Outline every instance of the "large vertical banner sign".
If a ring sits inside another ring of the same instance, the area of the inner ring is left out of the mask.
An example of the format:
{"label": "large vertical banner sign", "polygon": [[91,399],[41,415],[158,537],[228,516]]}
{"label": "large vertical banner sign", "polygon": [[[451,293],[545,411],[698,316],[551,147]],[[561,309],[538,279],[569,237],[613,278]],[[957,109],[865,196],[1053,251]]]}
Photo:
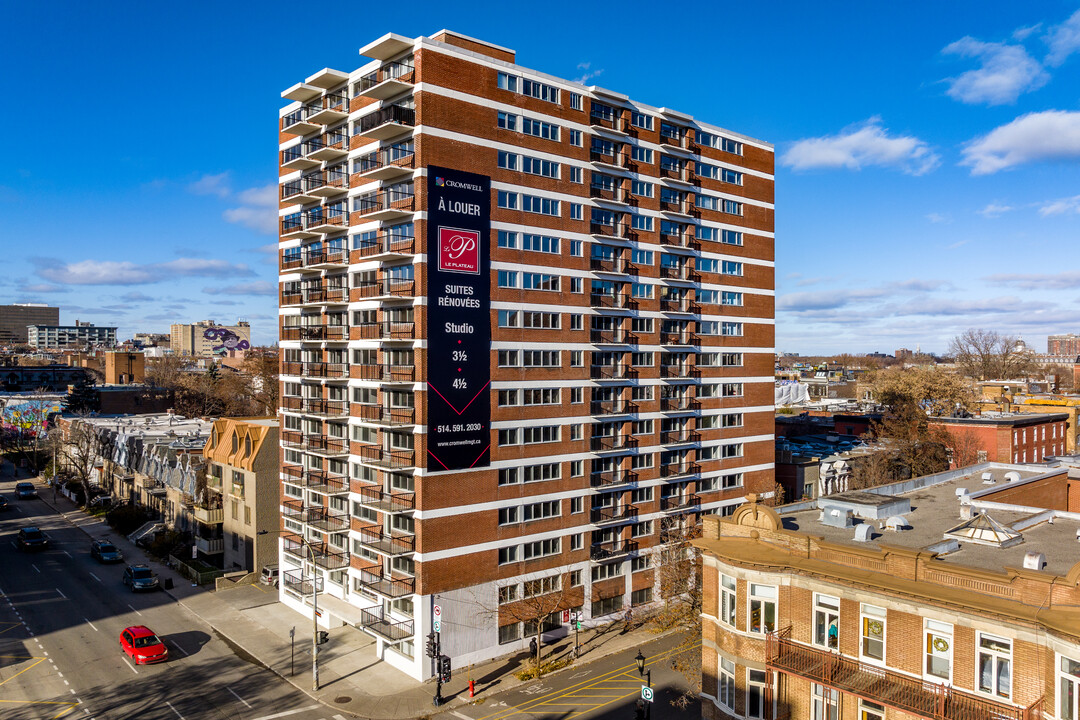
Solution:
{"label": "large vertical banner sign", "polygon": [[490,186],[490,177],[429,165],[427,179],[427,337],[428,455],[426,467],[430,471],[456,470],[486,466],[490,463]]}

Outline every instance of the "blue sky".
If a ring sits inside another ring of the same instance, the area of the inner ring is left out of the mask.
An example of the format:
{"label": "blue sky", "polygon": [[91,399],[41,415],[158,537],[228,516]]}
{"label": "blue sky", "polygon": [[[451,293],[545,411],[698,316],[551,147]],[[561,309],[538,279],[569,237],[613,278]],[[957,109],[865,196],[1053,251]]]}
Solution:
{"label": "blue sky", "polygon": [[904,347],[943,352],[952,336],[971,326],[1018,334],[1042,350],[1048,333],[1080,332],[1080,3],[995,3],[703,3],[665,6],[657,3],[339,3],[297,12],[295,3],[6,3],[0,42],[4,106],[0,126],[9,139],[0,168],[0,207],[7,271],[0,276],[0,302],[46,302],[61,306],[61,320],[117,325],[124,338],[137,331],[166,331],[171,322],[251,320],[255,343],[275,338],[276,121],[282,90],[324,66],[350,71],[361,63],[356,49],[389,30],[412,37],[448,28],[514,49],[521,65],[615,90],[774,143],[777,149],[777,348],[806,353],[890,351]]}

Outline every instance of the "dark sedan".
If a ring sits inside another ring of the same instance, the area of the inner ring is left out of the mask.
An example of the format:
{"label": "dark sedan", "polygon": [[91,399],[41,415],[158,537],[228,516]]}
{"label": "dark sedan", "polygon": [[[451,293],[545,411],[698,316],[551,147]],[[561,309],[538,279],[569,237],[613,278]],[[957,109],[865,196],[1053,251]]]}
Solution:
{"label": "dark sedan", "polygon": [[18,482],[15,488],[17,497],[20,499],[27,499],[36,497],[37,493],[36,489],[33,483],[29,482]]}
{"label": "dark sedan", "polygon": [[48,536],[37,527],[25,527],[19,530],[16,541],[18,549],[24,551],[32,551],[43,550],[47,548],[49,543]]}
{"label": "dark sedan", "polygon": [[90,551],[90,555],[102,563],[114,563],[123,561],[123,556],[120,550],[113,544],[107,540],[96,540],[91,544]]}

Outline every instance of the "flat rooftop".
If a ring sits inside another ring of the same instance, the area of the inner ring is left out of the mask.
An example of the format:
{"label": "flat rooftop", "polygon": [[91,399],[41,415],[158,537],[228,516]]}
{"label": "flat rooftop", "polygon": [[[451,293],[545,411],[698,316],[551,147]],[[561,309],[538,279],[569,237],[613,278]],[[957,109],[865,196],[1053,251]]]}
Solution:
{"label": "flat rooftop", "polygon": [[[1040,507],[1034,499],[1048,495],[1046,485],[1061,486],[1060,497],[1067,498],[1068,463],[1030,464],[983,463],[972,467],[885,486],[825,496],[812,501],[777,508],[785,528],[821,537],[827,541],[857,547],[899,547],[937,552],[939,561],[999,572],[1005,567],[1023,568],[1026,552],[1041,552],[1045,557],[1044,571],[1063,576],[1080,558],[1080,513],[1071,513],[1062,508]],[[868,517],[885,499],[906,498],[911,510],[903,513],[905,530],[887,529],[887,519],[852,518],[853,527],[839,527],[823,522],[823,508],[865,505]],[[989,516],[1008,535],[1021,535],[1001,546],[948,538],[944,534],[980,515]],[[868,540],[861,542],[855,539],[858,525],[870,525]],[[1024,504],[1026,495],[1032,498],[1030,505]],[[983,482],[986,473],[992,482]],[[1001,497],[1008,490],[1008,501]],[[1025,485],[1033,492],[1024,493]]]}

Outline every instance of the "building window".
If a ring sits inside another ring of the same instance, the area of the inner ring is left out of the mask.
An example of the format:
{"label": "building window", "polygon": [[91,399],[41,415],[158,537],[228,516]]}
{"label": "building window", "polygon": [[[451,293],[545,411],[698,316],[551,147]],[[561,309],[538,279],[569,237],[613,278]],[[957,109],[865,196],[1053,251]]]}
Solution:
{"label": "building window", "polygon": [[570,219],[575,220],[583,220],[583,208],[582,204],[576,203],[570,203]]}
{"label": "building window", "polygon": [[736,627],[736,612],[737,586],[735,578],[730,577],[725,575],[721,575],[720,619],[724,623],[732,627]]}
{"label": "building window", "polygon": [[718,680],[718,700],[721,706],[731,712],[735,711],[735,666],[734,662],[725,658],[720,658]]}
{"label": "building window", "polygon": [[582,98],[580,94],[574,93],[570,92],[572,93],[568,93],[569,97],[569,102],[571,109],[580,110],[582,109]]}
{"label": "building window", "polygon": [[504,625],[499,627],[499,644],[506,644],[520,639],[521,635],[521,623],[512,623],[514,624]]}
{"label": "building window", "polygon": [[823,595],[818,595],[815,600],[814,617],[814,644],[832,649],[838,649],[839,603],[839,598]]}
{"label": "building window", "polygon": [[775,630],[776,610],[777,588],[774,586],[750,584],[749,611],[750,624],[749,631],[753,633],[770,633]]}
{"label": "building window", "polygon": [[885,655],[885,633],[886,613],[885,609],[863,604],[861,618],[861,656],[874,661],[884,661]]}
{"label": "building window", "polygon": [[583,173],[582,168],[578,167],[569,167],[569,178],[570,182],[577,183],[583,183]]}
{"label": "building window", "polygon": [[1058,706],[1059,710],[1058,717],[1062,720],[1077,720],[1080,716],[1080,670],[1080,662],[1061,656],[1058,674]]}
{"label": "building window", "polygon": [[591,609],[591,615],[593,618],[614,613],[622,609],[623,603],[623,595],[617,595],[612,597],[592,602]]}
{"label": "building window", "polygon": [[652,601],[652,587],[647,587],[631,592],[631,606],[646,604]]}
{"label": "building window", "polygon": [[498,549],[498,560],[499,564],[505,564],[517,561],[518,549],[518,545],[500,548]]}
{"label": "building window", "polygon": [[925,671],[927,675],[949,681],[951,680],[952,639],[952,626],[948,624],[926,619],[925,634]]}
{"label": "building window", "polygon": [[748,669],[747,674],[746,699],[745,713],[748,718],[764,719],[771,718],[772,714],[767,707],[767,701],[766,686],[767,676],[765,671]]}
{"label": "building window", "polygon": [[859,705],[859,711],[858,720],[885,720],[885,709],[884,705],[866,700],[860,698]]}
{"label": "building window", "polygon": [[977,674],[978,680],[978,689],[982,692],[991,694],[1008,699],[1011,695],[1011,640],[979,633]]}
{"label": "building window", "polygon": [[837,720],[839,708],[839,691],[812,682],[812,707],[811,720]]}
{"label": "building window", "polygon": [[582,138],[582,132],[577,130],[569,130],[568,132],[570,145],[578,147],[582,147],[583,143]]}

